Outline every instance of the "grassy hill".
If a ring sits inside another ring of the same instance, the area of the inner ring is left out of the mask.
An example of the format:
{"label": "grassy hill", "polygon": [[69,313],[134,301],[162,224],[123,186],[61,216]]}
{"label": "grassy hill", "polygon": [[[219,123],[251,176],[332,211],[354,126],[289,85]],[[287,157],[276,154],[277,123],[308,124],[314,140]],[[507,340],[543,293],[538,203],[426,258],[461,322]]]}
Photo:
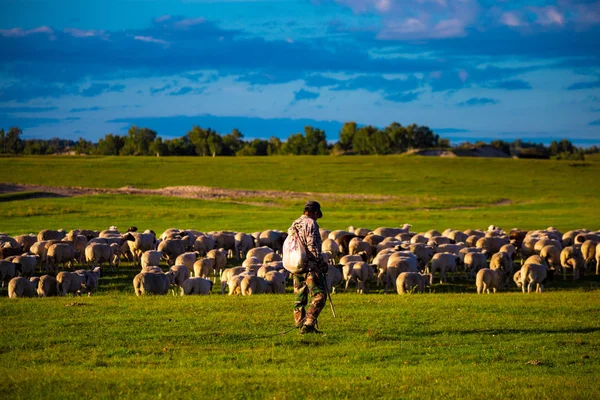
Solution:
{"label": "grassy hill", "polygon": [[[599,398],[600,390],[595,378],[600,372],[599,276],[592,275],[578,282],[554,280],[543,294],[522,294],[514,287],[495,295],[476,295],[473,282],[462,279],[443,285],[435,284],[425,294],[401,296],[373,287],[373,294],[335,293],[336,320],[327,308],[319,319],[326,336],[302,336],[293,330],[284,335],[276,334],[291,329],[293,297],[289,288],[286,295],[218,296],[216,286],[209,297],[134,297],[131,281],[137,270],[126,264],[101,278],[99,291],[92,297],[41,298],[9,300],[3,287],[0,295],[0,398],[276,398],[280,399],[355,398],[553,398],[560,399]],[[32,186],[26,191],[0,193],[0,231],[15,234],[50,228],[105,228],[110,225],[147,227],[158,232],[169,227],[255,231],[270,228],[286,229],[309,197],[322,201],[324,216],[319,225],[326,228],[394,226],[410,221],[414,230],[484,228],[493,223],[504,228],[543,228],[552,225],[562,230],[581,227],[600,230],[600,163],[501,159],[447,159],[412,156],[368,157],[274,157],[256,158],[0,157],[3,184],[46,185],[46,189]],[[221,197],[178,198],[159,192],[110,191],[127,186],[148,189],[187,185],[225,188],[206,192]],[[67,186],[108,189],[94,194],[75,196],[55,193],[48,187]]]}

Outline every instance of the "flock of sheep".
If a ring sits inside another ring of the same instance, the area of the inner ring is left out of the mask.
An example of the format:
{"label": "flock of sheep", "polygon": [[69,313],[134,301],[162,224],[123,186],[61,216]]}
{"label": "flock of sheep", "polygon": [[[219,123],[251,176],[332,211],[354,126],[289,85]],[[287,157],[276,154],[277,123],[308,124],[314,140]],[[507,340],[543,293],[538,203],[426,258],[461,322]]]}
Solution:
{"label": "flock of sheep", "polygon": [[[37,234],[10,236],[0,233],[0,278],[3,288],[7,282],[9,298],[91,293],[97,290],[102,269],[118,269],[121,259],[131,262],[141,270],[132,280],[136,295],[152,294],[165,295],[172,288],[183,295],[210,294],[214,283],[220,277],[221,293],[248,295],[264,293],[285,293],[286,285],[290,278],[281,261],[281,253],[287,233],[274,230],[252,233],[218,231],[205,233],[194,230],[167,229],[158,237],[151,229],[140,233],[135,226],[122,233],[114,226],[100,232],[91,230],[43,230]],[[600,233],[582,229],[562,233],[553,228],[528,231],[514,229],[508,232],[492,226],[485,230],[410,232],[411,225],[405,223],[404,227],[371,229],[350,227],[346,230],[321,230],[322,254],[330,264],[326,283],[333,293],[342,283],[347,291],[351,282],[355,283],[359,293],[367,293],[373,280],[387,292],[391,289],[400,293],[421,292],[437,278],[442,283],[461,275],[474,281],[479,293],[501,290],[511,284],[511,280],[524,291],[542,291],[546,280],[561,270],[566,281],[568,270],[576,281],[585,272],[600,273]],[[164,259],[170,269],[165,272],[159,265]],[[37,270],[45,274],[40,277],[34,276]],[[227,268],[228,262],[241,265]],[[78,263],[82,269],[73,270]]]}

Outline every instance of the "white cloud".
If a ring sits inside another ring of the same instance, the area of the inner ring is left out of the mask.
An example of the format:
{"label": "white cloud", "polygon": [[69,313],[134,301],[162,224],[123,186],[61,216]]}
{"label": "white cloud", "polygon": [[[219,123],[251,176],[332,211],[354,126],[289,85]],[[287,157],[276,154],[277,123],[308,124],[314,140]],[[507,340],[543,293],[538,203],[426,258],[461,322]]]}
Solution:
{"label": "white cloud", "polygon": [[161,39],[157,39],[149,36],[134,36],[134,39],[140,41],[152,43],[161,44],[167,46],[169,43],[166,41]]}
{"label": "white cloud", "polygon": [[504,12],[501,18],[501,23],[508,26],[515,27],[523,25],[520,19],[515,13],[509,12]]}

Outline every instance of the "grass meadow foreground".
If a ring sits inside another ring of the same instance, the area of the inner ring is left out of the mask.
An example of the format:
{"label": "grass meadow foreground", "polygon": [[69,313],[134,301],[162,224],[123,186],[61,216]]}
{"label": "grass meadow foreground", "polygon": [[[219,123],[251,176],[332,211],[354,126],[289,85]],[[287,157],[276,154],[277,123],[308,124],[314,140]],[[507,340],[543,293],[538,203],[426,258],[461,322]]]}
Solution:
{"label": "grass meadow foreground", "polygon": [[[476,295],[473,282],[462,281],[429,287],[428,293],[402,296],[373,287],[372,294],[358,295],[353,290],[332,296],[339,317],[334,320],[327,305],[319,321],[325,336],[301,336],[295,331],[276,336],[291,327],[293,296],[289,287],[287,294],[240,297],[218,295],[218,283],[209,297],[134,296],[131,281],[137,270],[126,264],[100,278],[99,291],[92,297],[39,298],[8,300],[5,287],[0,293],[0,398],[377,398],[513,398],[594,399],[600,397],[600,277],[594,275],[575,282],[557,277],[543,294],[523,294],[515,288],[493,295]],[[57,228],[104,229],[110,225],[161,231],[170,227],[253,232],[268,229],[286,229],[309,197],[322,202],[324,218],[318,222],[324,228],[396,226],[411,222],[414,231],[481,228],[494,224],[504,228],[538,229],[553,226],[562,231],[577,228],[600,229],[600,163],[526,160],[448,159],[400,156],[371,157],[169,158],[99,157],[0,157],[4,184],[27,184],[97,188],[161,188],[169,186],[206,186],[231,189],[222,197],[180,198],[167,196],[108,193],[70,197],[50,197],[38,191],[0,194],[0,231],[13,235]]]}

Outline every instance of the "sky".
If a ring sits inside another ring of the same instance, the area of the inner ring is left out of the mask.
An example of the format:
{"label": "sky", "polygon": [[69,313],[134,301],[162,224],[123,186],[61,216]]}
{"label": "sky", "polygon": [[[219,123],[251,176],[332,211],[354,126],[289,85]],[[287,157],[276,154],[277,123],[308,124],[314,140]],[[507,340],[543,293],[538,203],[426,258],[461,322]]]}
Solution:
{"label": "sky", "polygon": [[0,0],[0,128],[21,127],[24,138],[98,139],[109,133],[125,134],[132,124],[155,129],[162,138],[181,137],[195,125],[227,133],[236,127],[248,138],[288,137],[308,124],[325,130],[328,140],[337,141],[340,126],[347,121],[383,127],[393,123],[426,125],[452,142],[517,138],[543,143],[566,138],[581,146],[600,144],[600,1],[572,0],[241,0],[235,1],[219,0]]}

